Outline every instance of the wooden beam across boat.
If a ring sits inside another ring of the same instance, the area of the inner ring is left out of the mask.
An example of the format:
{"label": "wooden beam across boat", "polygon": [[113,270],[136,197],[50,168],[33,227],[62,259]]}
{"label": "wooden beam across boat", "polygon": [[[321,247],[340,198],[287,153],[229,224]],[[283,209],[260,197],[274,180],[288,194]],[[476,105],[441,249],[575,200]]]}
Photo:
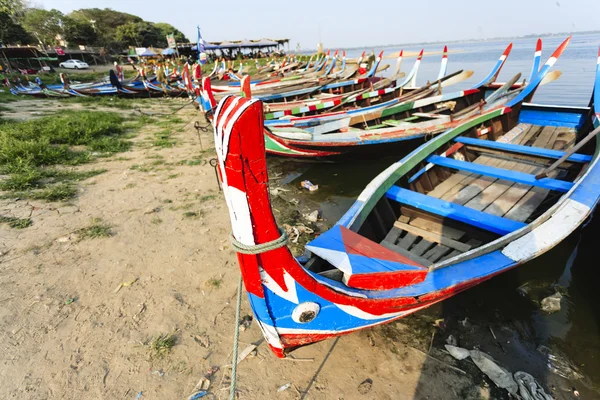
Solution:
{"label": "wooden beam across boat", "polygon": [[529,185],[562,192],[568,192],[574,184],[571,182],[550,178],[536,179],[535,175],[494,167],[457,160],[447,157],[432,155],[427,158],[427,161],[436,165],[468,172],[477,173],[483,175]]}
{"label": "wooden beam across boat", "polygon": [[[512,152],[526,155],[543,157],[545,158],[560,159],[567,153],[563,151],[514,144],[464,137],[458,137],[453,141],[467,145],[491,149]],[[568,161],[582,163],[590,162],[592,160],[592,156],[575,153],[566,158]]]}
{"label": "wooden beam across boat", "polygon": [[469,224],[476,227],[502,235],[512,232],[526,226],[526,224],[479,211],[453,203],[449,202],[396,186],[392,186],[385,194],[389,199],[435,214]]}

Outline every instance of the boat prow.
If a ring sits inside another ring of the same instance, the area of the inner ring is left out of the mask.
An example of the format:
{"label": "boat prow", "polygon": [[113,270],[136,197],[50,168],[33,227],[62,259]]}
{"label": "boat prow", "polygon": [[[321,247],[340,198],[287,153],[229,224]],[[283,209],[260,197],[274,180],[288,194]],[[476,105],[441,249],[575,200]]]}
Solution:
{"label": "boat prow", "polygon": [[391,321],[434,304],[543,254],[559,243],[586,220],[600,199],[600,168],[598,164],[600,121],[600,108],[595,100],[600,92],[600,62],[590,107],[545,106],[526,103],[514,108],[504,107],[495,108],[432,139],[401,160],[391,165],[371,182],[337,224],[307,245],[312,257],[302,265],[285,246],[286,238],[278,228],[270,205],[263,130],[262,104],[256,100],[230,96],[222,100],[215,113],[215,139],[220,174],[232,224],[232,239],[251,306],[271,348],[280,358],[296,347]]}

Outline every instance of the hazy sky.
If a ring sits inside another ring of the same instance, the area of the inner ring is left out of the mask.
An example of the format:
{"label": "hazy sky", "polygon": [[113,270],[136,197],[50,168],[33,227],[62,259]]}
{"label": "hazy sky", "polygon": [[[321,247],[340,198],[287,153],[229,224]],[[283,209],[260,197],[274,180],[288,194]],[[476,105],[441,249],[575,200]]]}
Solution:
{"label": "hazy sky", "polygon": [[293,49],[299,41],[302,48],[315,48],[320,35],[325,47],[348,47],[468,39],[481,39],[502,36],[519,36],[524,34],[591,30],[599,29],[600,0],[504,0],[500,2],[487,0],[443,1],[439,0],[421,1],[364,1],[349,0],[343,1],[309,0],[291,1],[235,0],[214,1],[166,0],[33,0],[46,9],[56,8],[65,13],[81,8],[109,8],[137,15],[148,21],[170,23],[187,35],[194,42],[196,38],[196,26],[200,25],[204,40],[211,41],[269,38],[292,38],[290,45]]}

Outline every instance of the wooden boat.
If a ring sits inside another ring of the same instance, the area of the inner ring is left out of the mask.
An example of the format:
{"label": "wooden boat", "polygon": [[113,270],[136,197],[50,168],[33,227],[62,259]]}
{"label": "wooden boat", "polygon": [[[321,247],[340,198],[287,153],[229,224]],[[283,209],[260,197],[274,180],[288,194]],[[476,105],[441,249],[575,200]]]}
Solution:
{"label": "wooden boat", "polygon": [[[596,136],[600,131],[600,57],[590,107],[549,106],[523,103],[531,86],[511,96],[504,106],[489,111],[434,138],[385,170],[370,183],[338,223],[306,246],[311,256],[295,259],[285,244],[287,239],[277,225],[270,205],[264,145],[262,107],[259,101],[230,97],[221,102],[215,114],[215,140],[220,174],[232,224],[232,239],[252,309],[270,347],[277,356],[283,357],[295,348],[397,319],[441,301],[541,255],[555,246],[586,221],[600,198],[600,142]],[[533,79],[539,82],[550,67],[547,63]]]}
{"label": "wooden boat", "polygon": [[[354,79],[346,80],[339,78],[333,78],[329,77],[331,64],[321,76],[313,78],[305,78],[298,80],[283,82],[275,82],[259,83],[255,85],[251,85],[254,96],[265,102],[281,101],[286,100],[296,100],[313,96],[320,93],[336,93],[340,94],[357,91],[368,87],[383,79],[375,76],[383,55],[382,51],[373,64],[370,70],[364,75],[359,76]],[[216,87],[212,85],[211,89],[218,98],[225,95],[239,92],[239,87]]]}
{"label": "wooden boat", "polygon": [[[323,157],[339,157],[358,153],[380,155],[384,152],[394,152],[407,141],[436,135],[460,124],[481,114],[491,107],[491,103],[499,99],[505,99],[509,90],[522,88],[516,84],[518,75],[507,85],[501,86],[493,85],[512,47],[511,43],[500,57],[496,65],[483,81],[469,90],[435,95],[435,90],[423,96],[422,92],[416,91],[403,96],[398,104],[372,110],[367,113],[345,116],[345,125],[340,120],[337,124],[331,124],[331,129],[321,129],[316,133],[296,126],[289,128],[268,127],[267,150],[277,155],[296,157],[311,157],[317,151]],[[550,59],[559,58],[567,44],[559,47]],[[534,66],[541,56],[541,52],[537,48],[534,57]],[[554,72],[547,77],[549,81],[555,79],[558,72]],[[536,88],[527,92],[532,97]],[[304,150],[312,151],[305,155]]]}

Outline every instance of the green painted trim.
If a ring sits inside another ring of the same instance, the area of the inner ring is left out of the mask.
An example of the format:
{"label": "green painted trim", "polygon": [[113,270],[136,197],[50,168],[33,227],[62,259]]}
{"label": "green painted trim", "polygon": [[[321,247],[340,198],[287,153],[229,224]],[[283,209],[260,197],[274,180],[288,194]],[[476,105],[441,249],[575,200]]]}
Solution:
{"label": "green painted trim", "polygon": [[402,103],[398,105],[387,108],[382,110],[381,117],[385,117],[413,109],[414,107],[415,102],[409,102],[405,103]]}

